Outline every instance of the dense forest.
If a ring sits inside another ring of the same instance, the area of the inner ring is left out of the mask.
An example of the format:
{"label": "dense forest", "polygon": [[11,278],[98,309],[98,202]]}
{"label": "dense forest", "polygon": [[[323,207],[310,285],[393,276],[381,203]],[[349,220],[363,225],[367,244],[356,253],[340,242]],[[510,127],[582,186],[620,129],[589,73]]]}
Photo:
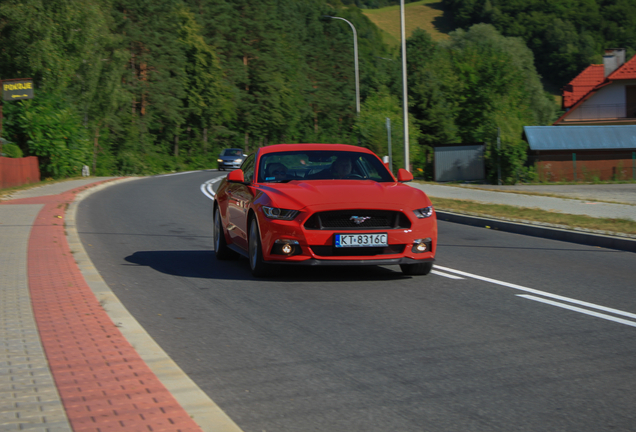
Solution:
{"label": "dense forest", "polygon": [[520,37],[534,53],[538,72],[555,87],[559,88],[566,84],[586,67],[591,64],[601,64],[604,48],[625,48],[629,59],[636,53],[636,2],[630,0],[441,0],[445,10],[452,15],[457,26],[467,28],[474,24],[481,23],[491,23],[503,36]]}
{"label": "dense forest", "polygon": [[[14,144],[5,144],[5,153],[39,156],[43,177],[77,176],[84,164],[96,175],[143,174],[214,167],[219,148],[239,146],[249,152],[263,145],[285,142],[333,142],[359,144],[385,156],[387,150],[386,119],[391,119],[394,163],[402,166],[402,136],[400,52],[383,45],[379,30],[352,4],[312,0],[3,0],[0,4],[0,78],[34,78],[35,99],[4,103],[3,137]],[[424,31],[416,31],[408,41],[407,51],[409,84],[411,160],[415,174],[430,176],[432,146],[437,144],[487,142],[489,165],[498,157],[504,161],[507,182],[532,173],[524,165],[526,146],[520,137],[524,125],[548,124],[554,117],[555,103],[543,90],[532,53],[523,38],[503,36],[494,24],[471,25],[451,33],[448,41],[436,42]],[[358,34],[362,111],[356,115],[352,30],[346,23],[327,16],[340,16],[354,23]],[[498,129],[503,143],[501,154],[494,155]]]}

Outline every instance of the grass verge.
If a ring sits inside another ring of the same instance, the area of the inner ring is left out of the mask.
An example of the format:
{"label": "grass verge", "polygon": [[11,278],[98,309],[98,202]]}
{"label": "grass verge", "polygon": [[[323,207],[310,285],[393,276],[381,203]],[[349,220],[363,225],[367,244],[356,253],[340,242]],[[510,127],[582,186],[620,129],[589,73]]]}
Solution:
{"label": "grass verge", "polygon": [[538,222],[568,229],[581,229],[601,232],[609,234],[620,233],[636,236],[636,221],[624,219],[594,218],[589,216],[565,214],[531,208],[494,204],[485,204],[467,200],[458,200],[430,197],[436,210],[509,220]]}

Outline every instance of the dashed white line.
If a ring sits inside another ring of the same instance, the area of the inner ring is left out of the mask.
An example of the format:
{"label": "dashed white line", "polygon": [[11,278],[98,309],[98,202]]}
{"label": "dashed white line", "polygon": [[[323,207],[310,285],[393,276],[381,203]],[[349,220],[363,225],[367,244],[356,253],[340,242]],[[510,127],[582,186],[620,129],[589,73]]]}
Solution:
{"label": "dashed white line", "polygon": [[452,279],[458,280],[462,280],[465,278],[458,276],[441,272],[436,270],[432,270],[431,273],[436,274],[436,275],[446,277]]}
{"label": "dashed white line", "polygon": [[592,316],[616,322],[630,326],[636,327],[636,322],[631,321],[616,317],[604,314],[581,308],[557,302],[546,299],[541,298],[530,295],[519,294],[516,296],[543,303],[570,310]]}
{"label": "dashed white line", "polygon": [[[507,287],[537,295],[578,305],[630,318],[636,319],[636,314],[583,301],[542,291],[519,285],[493,279],[441,266],[434,266],[438,269],[471,278]],[[542,299],[538,301],[579,312],[583,311],[589,315],[598,316],[610,316],[576,307],[562,304],[557,302]],[[612,320],[618,322],[625,324],[636,326],[636,323],[618,318]],[[540,297],[521,295],[520,296],[534,300]]]}

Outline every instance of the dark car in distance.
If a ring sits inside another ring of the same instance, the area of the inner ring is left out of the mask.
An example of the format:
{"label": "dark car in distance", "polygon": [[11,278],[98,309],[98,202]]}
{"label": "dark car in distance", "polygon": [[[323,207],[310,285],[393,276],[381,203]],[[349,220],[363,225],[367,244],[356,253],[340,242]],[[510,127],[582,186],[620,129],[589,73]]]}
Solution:
{"label": "dark car in distance", "polygon": [[219,170],[232,169],[239,169],[246,157],[241,148],[227,148],[222,150],[217,160],[217,167]]}

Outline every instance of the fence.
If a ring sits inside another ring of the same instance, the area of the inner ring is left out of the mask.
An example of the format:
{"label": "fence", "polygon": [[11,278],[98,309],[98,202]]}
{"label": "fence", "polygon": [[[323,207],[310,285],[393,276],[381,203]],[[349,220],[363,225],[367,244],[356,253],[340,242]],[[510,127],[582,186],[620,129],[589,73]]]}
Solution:
{"label": "fence", "polygon": [[40,174],[37,157],[32,156],[21,158],[12,158],[0,157],[0,189],[24,185],[25,184],[36,183],[40,181]]}
{"label": "fence", "polygon": [[569,152],[567,153],[531,155],[528,160],[529,164],[535,167],[540,181],[550,182],[563,181],[607,181],[636,180],[636,152],[591,153],[581,152]]}

